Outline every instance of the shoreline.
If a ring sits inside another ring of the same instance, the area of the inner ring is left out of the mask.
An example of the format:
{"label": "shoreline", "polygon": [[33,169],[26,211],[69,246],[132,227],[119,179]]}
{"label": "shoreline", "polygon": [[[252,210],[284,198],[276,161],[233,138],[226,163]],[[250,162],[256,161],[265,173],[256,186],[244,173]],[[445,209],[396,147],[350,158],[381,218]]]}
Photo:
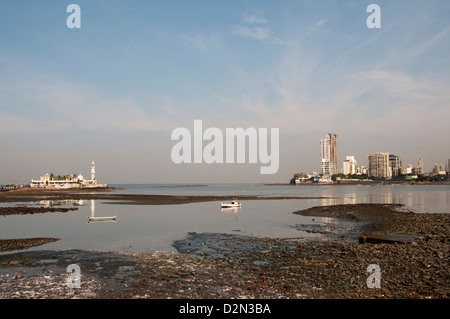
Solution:
{"label": "shoreline", "polygon": [[260,184],[266,186],[359,186],[357,185],[366,186],[371,186],[394,185],[392,186],[401,185],[443,185],[450,186],[450,182],[444,181],[429,182],[423,181],[377,181],[371,180],[367,181],[363,180],[357,181],[349,181],[343,180],[339,182],[304,182],[296,184],[292,183],[272,183]]}
{"label": "shoreline", "polygon": [[[364,226],[353,230],[357,236],[396,233],[408,233],[417,235],[417,240],[379,243],[359,243],[355,241],[346,241],[338,237],[321,240],[294,241],[287,239],[274,239],[214,233],[187,233],[185,240],[174,242],[177,253],[158,252],[150,253],[123,253],[71,250],[59,251],[35,250],[0,254],[0,298],[69,298],[92,299],[97,298],[120,299],[151,298],[226,299],[231,298],[292,299],[356,299],[400,299],[421,298],[450,299],[450,274],[448,262],[449,250],[450,215],[434,213],[422,214],[399,210],[397,205],[371,204],[348,204],[314,207],[293,213],[313,218],[328,217],[355,222],[364,222]],[[67,275],[66,266],[74,263],[79,264],[82,270],[82,289],[71,289],[66,286]],[[371,264],[377,264],[381,269],[381,289],[371,289],[367,287],[367,267]]]}
{"label": "shoreline", "polygon": [[[35,202],[43,199],[48,200],[62,200],[66,199],[77,200],[108,200],[115,201],[111,204],[119,204],[123,203],[141,205],[166,205],[183,204],[199,202],[216,201],[222,201],[234,199],[234,195],[224,195],[220,196],[212,195],[178,195],[126,194],[116,194],[108,193],[114,190],[114,188],[109,188],[100,190],[86,189],[80,192],[80,189],[70,189],[66,190],[52,189],[26,189],[16,190],[0,193],[0,203],[5,202]],[[287,199],[314,199],[335,198],[324,196],[269,196],[247,195],[240,195],[239,200],[278,200]]]}

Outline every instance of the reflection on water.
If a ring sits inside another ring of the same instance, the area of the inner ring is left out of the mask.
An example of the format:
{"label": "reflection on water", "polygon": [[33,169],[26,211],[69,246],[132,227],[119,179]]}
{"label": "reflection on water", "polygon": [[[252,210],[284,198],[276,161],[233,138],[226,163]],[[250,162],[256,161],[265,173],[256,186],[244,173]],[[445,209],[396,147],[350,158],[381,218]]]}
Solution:
{"label": "reflection on water", "polygon": [[[0,230],[3,238],[57,237],[62,240],[33,248],[33,250],[46,249],[78,249],[127,252],[164,250],[165,251],[175,251],[171,244],[176,240],[181,240],[190,232],[202,233],[206,232],[236,234],[267,237],[278,237],[297,238],[303,236],[300,232],[288,226],[308,219],[291,213],[300,208],[307,208],[307,203],[302,200],[281,200],[249,201],[245,203],[245,208],[239,208],[221,209],[217,202],[194,203],[181,205],[118,205],[107,202],[91,200],[91,205],[78,206],[78,210],[62,213],[55,213],[35,214],[26,216],[18,215],[12,215],[1,219]],[[120,216],[120,221],[116,223],[86,223],[87,216]]]}
{"label": "reflection on water", "polygon": [[38,203],[43,207],[49,208],[57,206],[81,206],[85,205],[85,200],[42,200]]}
{"label": "reflection on water", "polygon": [[241,208],[242,207],[230,207],[228,208],[221,208],[220,211],[221,214],[230,214],[234,215],[234,217],[237,224],[238,221],[238,213],[240,212]]}
{"label": "reflection on water", "polygon": [[[34,250],[43,249],[82,249],[125,252],[162,250],[173,251],[172,243],[176,240],[182,240],[190,232],[203,233],[207,232],[283,238],[315,238],[322,236],[320,232],[333,232],[341,234],[340,220],[324,218],[313,221],[311,217],[292,214],[292,212],[314,206],[342,204],[371,203],[400,203],[417,212],[440,212],[449,213],[450,201],[450,187],[444,186],[370,186],[326,186],[322,187],[241,185],[217,186],[210,188],[206,187],[173,188],[173,194],[178,194],[182,191],[191,195],[200,193],[207,195],[213,194],[228,195],[237,192],[248,195],[274,195],[316,197],[325,197],[313,199],[263,200],[246,200],[241,208],[220,208],[219,202],[209,202],[178,205],[117,205],[112,201],[78,201],[53,201],[45,200],[33,203],[0,203],[1,206],[40,205],[47,207],[60,206],[78,207],[75,211],[25,215],[11,215],[0,217],[0,233],[2,239],[15,238],[48,237],[62,238],[60,241],[33,248]],[[117,223],[87,223],[88,217],[114,217],[121,217]],[[139,192],[135,189],[128,189],[128,193]],[[157,187],[152,187],[156,194],[160,191]]]}
{"label": "reflection on water", "polygon": [[133,184],[118,184],[111,186],[125,188],[117,191],[117,193],[132,194],[155,194],[178,195],[231,195],[237,192],[241,195],[276,196],[287,196],[324,197],[318,205],[351,204],[367,202],[368,203],[381,203],[390,204],[397,203],[406,205],[418,212],[440,212],[449,213],[450,201],[450,185],[378,185],[374,186],[370,185],[323,185],[319,186],[289,185],[238,184],[221,184],[199,185],[177,185]]}
{"label": "reflection on water", "polygon": [[90,208],[91,206],[91,216],[88,216],[88,223],[108,222],[117,222],[117,216],[95,216],[95,200],[91,199],[90,201],[91,203]]}
{"label": "reflection on water", "polygon": [[364,203],[389,204],[402,204],[414,211],[420,213],[428,213],[432,212],[441,213],[450,213],[450,186],[444,185],[433,185],[429,186],[425,185],[388,185],[384,186],[348,186],[340,187],[332,186],[326,186],[320,189],[316,194],[318,196],[329,196],[329,198],[325,198],[321,200],[321,205],[349,204]]}

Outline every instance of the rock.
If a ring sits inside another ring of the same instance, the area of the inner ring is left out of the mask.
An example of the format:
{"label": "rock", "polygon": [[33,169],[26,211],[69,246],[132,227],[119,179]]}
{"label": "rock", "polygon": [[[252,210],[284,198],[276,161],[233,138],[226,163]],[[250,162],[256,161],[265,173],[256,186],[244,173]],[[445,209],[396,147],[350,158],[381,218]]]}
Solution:
{"label": "rock", "polygon": [[359,242],[360,244],[371,243],[375,244],[384,243],[391,243],[389,244],[395,243],[414,242],[418,240],[418,236],[414,234],[398,233],[394,234],[386,234],[374,235],[360,236],[359,238]]}

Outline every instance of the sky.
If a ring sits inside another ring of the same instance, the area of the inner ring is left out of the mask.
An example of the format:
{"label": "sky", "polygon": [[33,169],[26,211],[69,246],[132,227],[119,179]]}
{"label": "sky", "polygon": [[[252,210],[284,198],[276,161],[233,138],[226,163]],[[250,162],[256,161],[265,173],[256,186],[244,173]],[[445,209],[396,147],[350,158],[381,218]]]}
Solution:
{"label": "sky", "polygon": [[[353,1],[349,0],[280,0],[276,1],[200,0],[137,1],[113,0],[31,1],[0,1],[0,184],[25,183],[46,173],[89,175],[91,161],[95,161],[98,182],[107,183],[288,183],[294,173],[320,171],[320,138],[329,133],[338,134],[338,161],[341,166],[345,156],[354,155],[358,165],[367,166],[367,153],[388,152],[400,156],[404,165],[416,166],[419,158],[424,158],[425,170],[431,170],[435,163],[444,164],[450,156],[449,130],[450,108],[450,2],[446,0]],[[227,128],[279,128],[279,170],[273,174],[260,174],[261,163],[175,163],[170,154],[177,141],[170,139],[175,128],[185,128],[194,134],[194,120],[202,120],[203,130],[212,127],[225,132]],[[369,28],[367,6],[374,3],[380,7],[380,28]],[[80,7],[80,28],[69,28],[67,7],[73,3]]]}

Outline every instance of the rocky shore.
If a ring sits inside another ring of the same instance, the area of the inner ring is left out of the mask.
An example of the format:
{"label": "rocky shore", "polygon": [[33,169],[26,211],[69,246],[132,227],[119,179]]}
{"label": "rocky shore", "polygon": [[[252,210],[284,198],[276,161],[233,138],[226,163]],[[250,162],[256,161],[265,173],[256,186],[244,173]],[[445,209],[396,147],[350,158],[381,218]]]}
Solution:
{"label": "rocky shore", "polygon": [[[346,229],[346,233],[332,233],[329,224],[319,222],[313,231],[324,234],[319,240],[303,240],[274,239],[215,233],[188,233],[185,239],[172,243],[178,253],[161,252],[124,254],[74,250],[62,251],[48,251],[42,250],[6,252],[0,241],[3,252],[0,256],[0,298],[89,299],[102,298],[119,299],[153,298],[221,299],[237,298],[284,299],[288,298],[305,299],[379,299],[448,299],[450,295],[449,243],[450,219],[449,214],[419,214],[408,211],[397,205],[358,204],[315,207],[294,213],[317,219],[327,217],[352,223],[353,227]],[[414,240],[375,243],[359,242],[361,236],[368,236],[399,233],[412,234]],[[81,269],[81,288],[69,288],[67,266],[76,263]],[[376,264],[380,270],[380,288],[370,288],[368,282],[369,275],[368,266]],[[299,230],[304,230],[301,225],[297,225]]]}

